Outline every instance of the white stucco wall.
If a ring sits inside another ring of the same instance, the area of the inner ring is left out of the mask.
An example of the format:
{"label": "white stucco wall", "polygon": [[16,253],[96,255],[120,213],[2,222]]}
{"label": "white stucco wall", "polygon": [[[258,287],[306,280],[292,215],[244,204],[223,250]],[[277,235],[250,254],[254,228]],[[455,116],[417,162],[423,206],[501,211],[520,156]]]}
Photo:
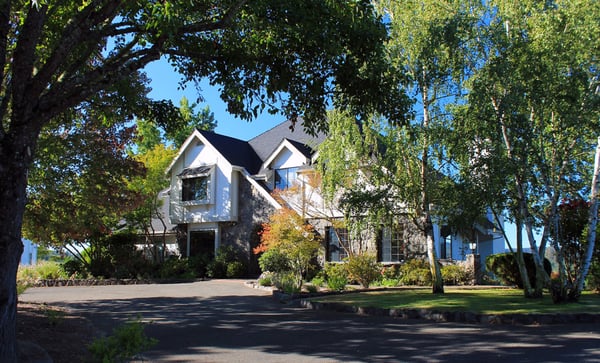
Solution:
{"label": "white stucco wall", "polygon": [[[238,179],[233,177],[232,167],[212,146],[203,144],[199,138],[191,142],[171,169],[170,216],[172,223],[202,223],[224,221],[236,221],[237,213],[232,209],[235,203],[231,200],[235,194],[231,191],[237,189]],[[204,165],[214,165],[211,182],[209,189],[210,199],[208,203],[197,204],[181,201],[182,180],[178,175],[186,168],[200,167]]]}
{"label": "white stucco wall", "polygon": [[287,148],[282,148],[278,154],[273,160],[270,164],[269,167],[273,169],[281,169],[288,168],[299,167],[306,164],[307,160],[305,156],[298,152],[294,153]]}
{"label": "white stucco wall", "polygon": [[21,256],[20,264],[23,265],[35,265],[37,262],[37,245],[33,243],[33,242],[26,239],[22,240],[24,247],[24,248],[23,252]]}

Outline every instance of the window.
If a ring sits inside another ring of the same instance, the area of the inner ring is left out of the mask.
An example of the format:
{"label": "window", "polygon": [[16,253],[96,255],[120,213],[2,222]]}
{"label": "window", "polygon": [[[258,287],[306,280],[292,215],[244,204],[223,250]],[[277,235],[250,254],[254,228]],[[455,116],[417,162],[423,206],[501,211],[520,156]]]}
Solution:
{"label": "window", "polygon": [[275,189],[285,190],[291,187],[295,182],[297,178],[297,173],[298,167],[290,168],[276,169],[275,172]]}
{"label": "window", "polygon": [[182,179],[182,201],[208,201],[209,199],[208,188],[210,183],[209,176],[199,176],[201,177],[188,178]]}
{"label": "window", "polygon": [[386,228],[383,230],[382,241],[382,262],[402,262],[407,258],[406,253],[406,245],[403,239],[403,231],[400,229],[396,229],[392,231],[390,228]]}
{"label": "window", "polygon": [[181,196],[181,201],[186,202],[209,203],[211,196],[211,182],[213,166],[202,166],[200,167],[184,169],[182,173],[178,175],[181,179],[182,183]]}
{"label": "window", "polygon": [[347,248],[349,248],[348,241],[349,241],[348,230],[344,228],[339,228],[327,227],[326,230],[327,252],[328,253],[327,260],[335,262],[342,261],[348,257],[348,253]]}

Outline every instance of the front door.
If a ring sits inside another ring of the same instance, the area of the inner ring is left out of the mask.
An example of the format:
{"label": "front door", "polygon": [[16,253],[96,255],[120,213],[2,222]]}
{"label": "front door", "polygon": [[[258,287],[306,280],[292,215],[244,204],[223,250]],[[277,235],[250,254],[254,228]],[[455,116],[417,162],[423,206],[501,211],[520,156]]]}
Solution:
{"label": "front door", "polygon": [[199,256],[208,256],[211,260],[214,258],[215,250],[215,232],[211,230],[205,231],[192,231],[190,234],[190,257]]}

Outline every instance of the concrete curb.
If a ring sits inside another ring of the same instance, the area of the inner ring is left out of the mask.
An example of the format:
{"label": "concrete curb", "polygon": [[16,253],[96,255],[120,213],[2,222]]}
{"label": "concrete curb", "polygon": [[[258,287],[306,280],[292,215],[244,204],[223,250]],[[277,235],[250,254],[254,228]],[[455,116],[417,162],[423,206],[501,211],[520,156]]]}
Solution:
{"label": "concrete curb", "polygon": [[459,312],[437,311],[425,309],[389,309],[370,307],[360,307],[337,303],[314,302],[307,299],[299,299],[298,303],[302,307],[314,310],[322,310],[373,316],[386,316],[401,319],[418,319],[436,322],[452,322],[476,324],[502,325],[538,325],[561,324],[584,323],[600,323],[600,314],[583,313],[571,314],[480,314],[469,312]]}

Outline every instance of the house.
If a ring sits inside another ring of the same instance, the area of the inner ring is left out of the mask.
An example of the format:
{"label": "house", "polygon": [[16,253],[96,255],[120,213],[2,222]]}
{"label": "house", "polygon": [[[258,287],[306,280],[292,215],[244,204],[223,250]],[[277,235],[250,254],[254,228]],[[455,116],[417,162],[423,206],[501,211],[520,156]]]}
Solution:
{"label": "house", "polygon": [[20,264],[23,265],[35,265],[37,262],[37,250],[38,246],[34,243],[31,241],[26,239],[22,239],[23,244],[24,248],[21,257]]}
{"label": "house", "polygon": [[[326,139],[324,134],[308,135],[299,124],[292,130],[292,121],[287,121],[247,141],[241,140],[207,131],[194,131],[184,143],[166,172],[170,178],[169,201],[169,220],[176,227],[181,256],[208,255],[213,257],[219,246],[232,245],[252,262],[252,248],[258,245],[259,237],[257,233],[272,213],[286,204],[314,225],[324,240],[325,259],[329,261],[341,261],[347,254],[347,247],[353,243],[346,228],[333,228],[332,220],[342,219],[343,213],[326,204],[311,178],[314,174],[314,165],[318,158],[317,146]],[[384,263],[397,263],[416,255],[425,255],[425,248],[421,234],[406,217],[399,216],[393,229],[377,225],[361,242],[361,249],[375,251],[380,261]],[[477,226],[475,251],[459,236],[451,233],[451,227],[435,224],[434,229],[437,252],[440,259],[465,260],[466,256],[475,252],[483,256],[504,251],[504,244],[501,235],[494,230],[492,222],[483,226]],[[280,193],[286,190],[290,193]]]}

